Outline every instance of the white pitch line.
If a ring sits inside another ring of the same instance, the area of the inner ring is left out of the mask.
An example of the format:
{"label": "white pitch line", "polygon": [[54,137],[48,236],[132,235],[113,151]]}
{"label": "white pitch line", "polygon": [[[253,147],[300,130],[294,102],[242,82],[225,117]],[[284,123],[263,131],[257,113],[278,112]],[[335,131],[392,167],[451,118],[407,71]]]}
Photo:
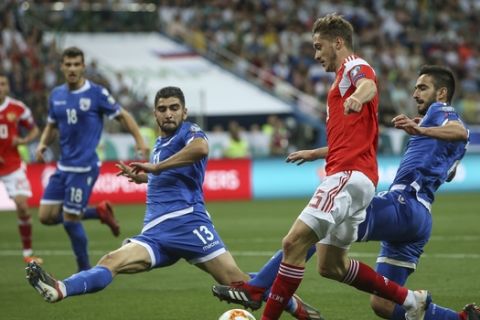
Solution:
{"label": "white pitch line", "polygon": [[[446,259],[480,259],[480,254],[466,253],[435,253],[433,254],[423,254],[421,258]],[[264,251],[232,251],[232,256],[259,257],[270,257],[276,252]],[[70,250],[35,250],[35,254],[39,256],[73,256],[73,252]],[[19,250],[0,250],[0,256],[6,257],[10,257],[19,256],[22,252]],[[353,257],[368,258],[373,258],[377,256],[377,253],[369,253],[353,252],[349,252],[349,256]],[[93,250],[89,250],[90,255],[97,255],[101,256],[107,253],[107,251]]]}

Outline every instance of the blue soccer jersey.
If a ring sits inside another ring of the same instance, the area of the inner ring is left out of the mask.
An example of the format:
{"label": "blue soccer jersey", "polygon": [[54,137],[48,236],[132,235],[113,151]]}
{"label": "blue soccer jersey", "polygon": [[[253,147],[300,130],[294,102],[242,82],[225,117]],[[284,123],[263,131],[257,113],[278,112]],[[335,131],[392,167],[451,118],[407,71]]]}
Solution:
{"label": "blue soccer jersey", "polygon": [[62,171],[79,172],[85,172],[90,170],[99,160],[96,153],[96,149],[100,139],[103,128],[103,115],[113,118],[120,113],[120,106],[105,88],[90,81],[86,80],[84,85],[78,90],[71,91],[66,84],[56,87],[52,92],[49,99],[48,122],[56,124],[59,131],[61,154],[58,166]]}
{"label": "blue soccer jersey", "polygon": [[[416,190],[420,202],[429,207],[434,199],[434,194],[441,184],[445,182],[449,174],[456,166],[465,154],[467,142],[453,142],[437,139],[433,139],[426,136],[416,135],[411,137],[408,143],[406,152],[401,162],[395,178],[392,184],[391,189],[397,186],[406,186],[407,189],[412,188]],[[436,102],[430,106],[426,114],[421,121],[420,126],[425,127],[436,127],[441,126],[452,120],[461,121],[458,115],[453,107],[443,103]]]}
{"label": "blue soccer jersey", "polygon": [[[446,179],[464,155],[467,142],[457,141],[451,142],[424,136],[411,136],[390,191],[375,196],[367,209],[366,219],[359,227],[358,237],[360,241],[377,240],[382,241],[380,253],[377,262],[382,270],[382,274],[401,283],[406,280],[406,276],[401,280],[394,274],[399,270],[389,265],[394,265],[414,269],[430,236],[432,224],[431,205],[434,199],[434,193]],[[442,103],[434,103],[429,108],[420,125],[424,127],[439,127],[452,120],[461,121],[452,107]],[[381,265],[386,262],[389,266]]]}
{"label": "blue soccer jersey", "polygon": [[[207,156],[191,165],[166,170],[157,174],[148,174],[148,184],[146,206],[146,212],[144,220],[144,230],[161,222],[166,219],[198,210],[206,212],[202,188],[207,158]],[[170,137],[158,138],[152,152],[150,162],[157,163],[170,157],[185,147],[191,141],[196,138],[208,139],[205,134],[198,125],[188,122],[184,122]]]}

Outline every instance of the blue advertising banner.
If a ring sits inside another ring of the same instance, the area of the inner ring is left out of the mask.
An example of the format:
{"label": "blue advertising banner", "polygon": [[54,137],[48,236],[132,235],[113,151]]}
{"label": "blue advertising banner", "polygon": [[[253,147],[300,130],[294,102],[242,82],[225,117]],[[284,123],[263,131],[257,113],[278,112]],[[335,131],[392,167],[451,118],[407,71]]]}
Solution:
{"label": "blue advertising banner", "polygon": [[[287,163],[282,159],[261,159],[253,161],[252,168],[253,199],[280,198],[287,198],[310,197],[322,180],[325,175],[323,161],[317,161],[310,163],[305,163],[299,166],[295,164]],[[480,155],[469,155],[467,154],[458,167],[455,179],[452,182],[443,184],[438,192],[480,192]],[[400,161],[400,157],[379,157],[379,183],[377,189],[379,191],[387,190],[395,175]]]}

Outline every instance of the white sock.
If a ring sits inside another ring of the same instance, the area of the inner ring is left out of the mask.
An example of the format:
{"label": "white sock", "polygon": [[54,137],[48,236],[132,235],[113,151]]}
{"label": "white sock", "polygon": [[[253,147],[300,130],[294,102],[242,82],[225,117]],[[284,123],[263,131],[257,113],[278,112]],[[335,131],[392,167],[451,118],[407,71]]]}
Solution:
{"label": "white sock", "polygon": [[412,290],[408,290],[408,293],[406,298],[402,306],[406,309],[410,309],[414,307],[416,307],[416,301],[414,293]]}
{"label": "white sock", "polygon": [[61,281],[57,281],[58,285],[59,288],[64,298],[67,296],[66,288],[64,283]]}

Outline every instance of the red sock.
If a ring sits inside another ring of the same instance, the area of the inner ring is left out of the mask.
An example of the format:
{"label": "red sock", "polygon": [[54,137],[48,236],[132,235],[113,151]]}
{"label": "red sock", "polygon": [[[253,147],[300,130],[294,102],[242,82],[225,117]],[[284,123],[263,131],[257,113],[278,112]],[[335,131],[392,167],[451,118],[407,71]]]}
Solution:
{"label": "red sock", "polygon": [[394,302],[402,306],[408,294],[408,289],[399,285],[399,284],[384,277],[376,272],[369,266],[358,261],[351,259],[349,269],[345,277],[342,282],[350,285],[362,291],[364,291]]}
{"label": "red sock", "polygon": [[32,232],[32,228],[31,221],[30,217],[22,217],[18,222],[19,233],[21,238],[23,249],[24,250],[29,250],[31,249],[32,237],[31,238]]}
{"label": "red sock", "polygon": [[281,314],[296,290],[302,281],[305,268],[291,265],[281,262],[278,273],[272,287],[262,316],[262,320],[275,320],[279,319]]}

